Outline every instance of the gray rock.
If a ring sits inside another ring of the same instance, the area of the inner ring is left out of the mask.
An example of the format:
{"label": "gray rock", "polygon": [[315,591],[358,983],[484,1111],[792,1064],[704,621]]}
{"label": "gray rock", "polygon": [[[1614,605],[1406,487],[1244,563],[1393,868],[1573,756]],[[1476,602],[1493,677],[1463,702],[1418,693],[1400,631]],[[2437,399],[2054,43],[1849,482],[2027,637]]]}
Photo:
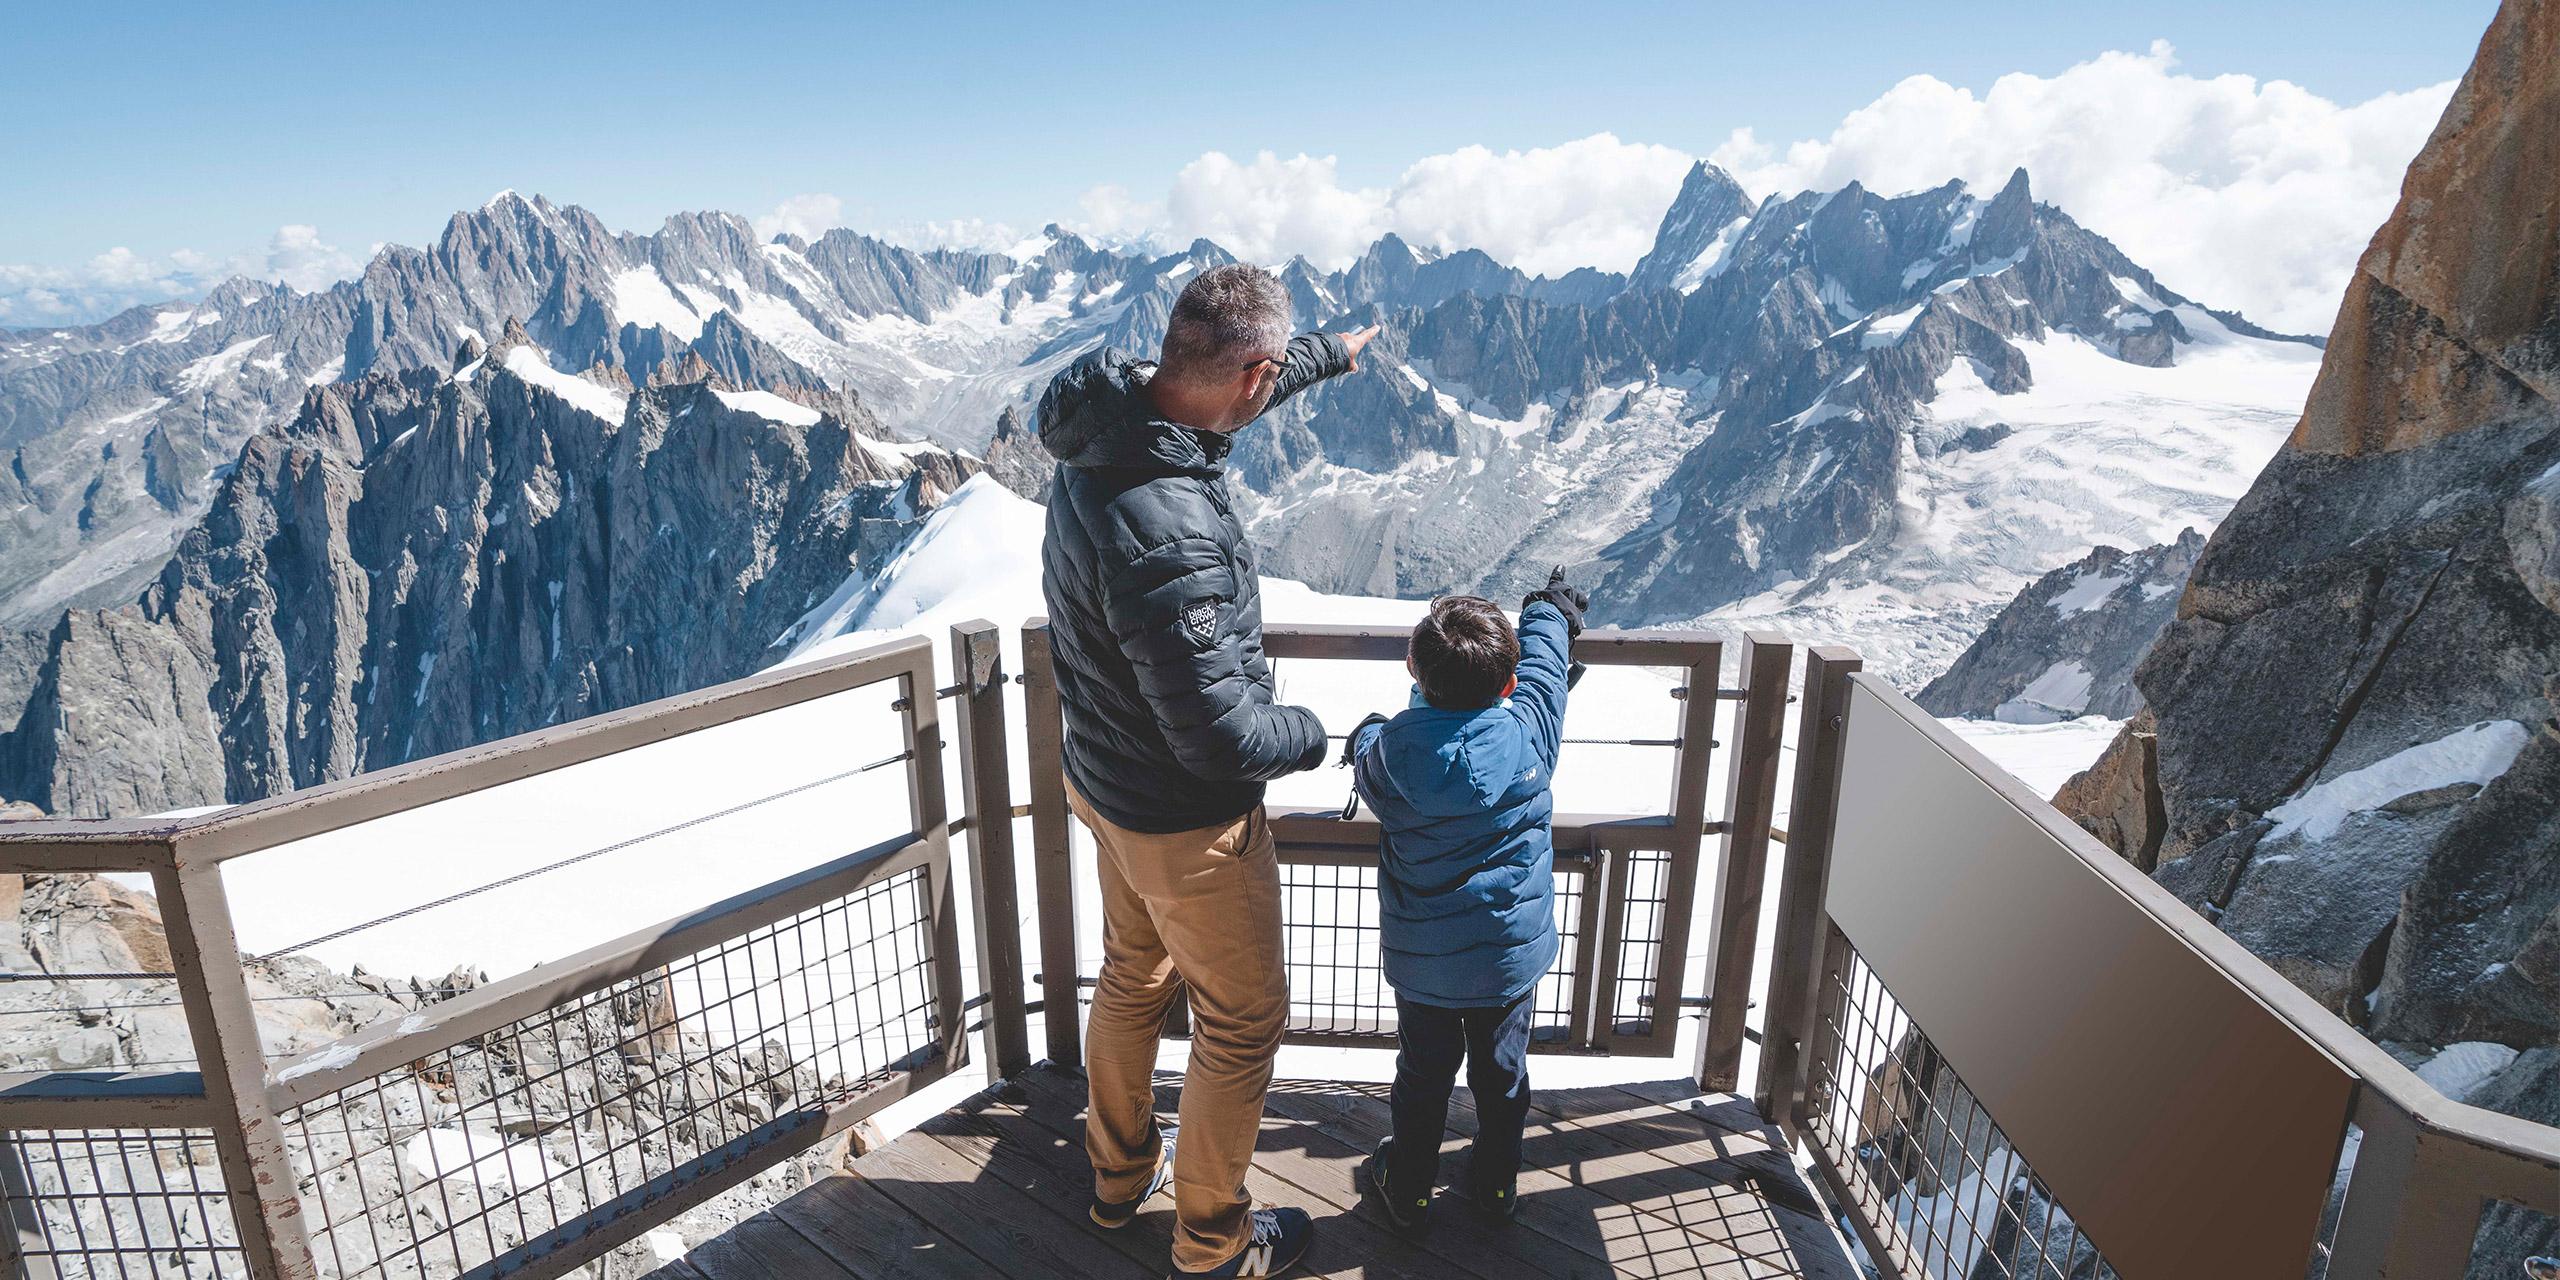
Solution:
{"label": "gray rock", "polygon": [[2176,615],[2176,601],[2205,539],[2190,528],[2175,541],[2129,553],[2101,546],[2077,563],[2051,572],[2021,593],[1947,671],[1924,687],[1914,700],[1933,714],[2041,723],[2092,715],[2125,720],[2142,707],[2132,679],[2134,667]]}
{"label": "gray rock", "polygon": [[378,374],[317,390],[292,423],[251,438],[210,509],[136,605],[64,616],[0,756],[0,791],[66,814],[134,813],[255,798],[736,677],[769,661],[768,644],[843,579],[870,522],[915,520],[955,487],[970,467],[935,450],[910,458],[870,447],[884,432],[846,401],[805,427],[730,408],[709,379],[633,389],[610,367],[598,375],[630,399],[621,420],[599,418],[505,368],[507,356],[529,350],[526,330],[510,322],[469,382],[428,373]]}

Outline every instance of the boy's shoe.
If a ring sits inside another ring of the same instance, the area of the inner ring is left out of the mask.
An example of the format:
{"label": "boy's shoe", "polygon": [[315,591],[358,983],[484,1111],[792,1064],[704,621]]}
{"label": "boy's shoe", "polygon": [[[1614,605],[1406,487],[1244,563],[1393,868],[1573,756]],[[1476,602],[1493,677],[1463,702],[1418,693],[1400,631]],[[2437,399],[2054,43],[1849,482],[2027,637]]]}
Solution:
{"label": "boy's shoe", "polygon": [[1366,1170],[1368,1189],[1374,1194],[1393,1227],[1400,1231],[1413,1231],[1424,1225],[1431,1197],[1427,1187],[1419,1196],[1398,1195],[1390,1185],[1392,1136],[1380,1138]]}
{"label": "boy's shoe", "polygon": [[1508,1222],[1516,1217],[1518,1206],[1515,1181],[1504,1183],[1497,1187],[1476,1187],[1468,1197],[1487,1213],[1501,1221]]}
{"label": "boy's shoe", "polygon": [[1177,1127],[1167,1127],[1161,1131],[1159,1163],[1143,1189],[1135,1197],[1122,1201],[1106,1201],[1097,1196],[1092,1200],[1089,1212],[1092,1221],[1098,1226],[1108,1230],[1117,1230],[1128,1225],[1144,1202],[1169,1187],[1173,1175]]}
{"label": "boy's shoe", "polygon": [[1281,1275],[1297,1264],[1312,1242],[1312,1223],[1305,1211],[1295,1208],[1257,1209],[1251,1213],[1252,1236],[1244,1250],[1220,1266],[1206,1271],[1187,1271],[1177,1268],[1172,1274],[1176,1277],[1269,1277]]}

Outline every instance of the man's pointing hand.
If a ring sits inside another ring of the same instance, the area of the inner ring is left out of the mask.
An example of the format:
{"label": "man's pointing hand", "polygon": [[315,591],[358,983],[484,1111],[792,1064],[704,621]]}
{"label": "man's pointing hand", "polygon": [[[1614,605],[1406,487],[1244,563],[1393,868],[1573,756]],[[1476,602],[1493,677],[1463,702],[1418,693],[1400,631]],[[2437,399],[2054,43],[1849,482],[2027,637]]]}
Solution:
{"label": "man's pointing hand", "polygon": [[1364,348],[1381,331],[1378,325],[1371,325],[1353,333],[1340,335],[1348,353],[1349,368],[1355,372],[1359,366],[1359,358]]}

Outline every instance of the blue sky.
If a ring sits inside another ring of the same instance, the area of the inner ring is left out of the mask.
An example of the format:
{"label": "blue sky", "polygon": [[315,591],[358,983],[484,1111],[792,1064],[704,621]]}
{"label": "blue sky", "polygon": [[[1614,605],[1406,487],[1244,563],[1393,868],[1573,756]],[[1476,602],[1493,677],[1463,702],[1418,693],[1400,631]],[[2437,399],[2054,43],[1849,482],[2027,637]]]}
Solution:
{"label": "blue sky", "polygon": [[872,230],[970,216],[1026,227],[1074,213],[1097,184],[1161,201],[1171,176],[1204,153],[1334,156],[1342,186],[1384,187],[1420,158],[1465,147],[1546,148],[1597,133],[1703,156],[1746,127],[1766,143],[1821,137],[1905,77],[1922,73],[1978,93],[2009,72],[2053,76],[2102,52],[2174,44],[2179,74],[2286,79],[2339,104],[2457,77],[2494,6],[2486,0],[2424,6],[2329,0],[2320,4],[1829,4],[1821,6],[1557,4],[1042,7],[1007,4],[924,6],[525,5],[501,9],[350,4],[50,5],[19,10],[0,49],[0,174],[0,263],[64,268],[118,245],[144,256],[250,252],[293,223],[358,256],[373,242],[429,239],[449,214],[507,186],[589,206],[616,227],[646,229],[675,209],[714,207],[760,214],[799,192],[832,193],[844,224]]}

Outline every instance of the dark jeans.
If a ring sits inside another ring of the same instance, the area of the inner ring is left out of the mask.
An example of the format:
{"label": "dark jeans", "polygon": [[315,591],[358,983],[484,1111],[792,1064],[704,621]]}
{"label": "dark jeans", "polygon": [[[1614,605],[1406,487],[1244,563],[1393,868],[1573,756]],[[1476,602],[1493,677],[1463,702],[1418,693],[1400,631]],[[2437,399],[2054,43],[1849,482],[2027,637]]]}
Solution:
{"label": "dark jeans", "polygon": [[1507,1007],[1458,1009],[1419,1003],[1398,997],[1400,1049],[1392,1094],[1393,1152],[1388,1175],[1391,1192],[1401,1198],[1425,1195],[1436,1182],[1448,1102],[1463,1057],[1478,1118],[1477,1135],[1463,1189],[1469,1192],[1510,1188],[1519,1169],[1522,1134],[1530,1101],[1526,1060],[1533,999],[1525,995]]}

